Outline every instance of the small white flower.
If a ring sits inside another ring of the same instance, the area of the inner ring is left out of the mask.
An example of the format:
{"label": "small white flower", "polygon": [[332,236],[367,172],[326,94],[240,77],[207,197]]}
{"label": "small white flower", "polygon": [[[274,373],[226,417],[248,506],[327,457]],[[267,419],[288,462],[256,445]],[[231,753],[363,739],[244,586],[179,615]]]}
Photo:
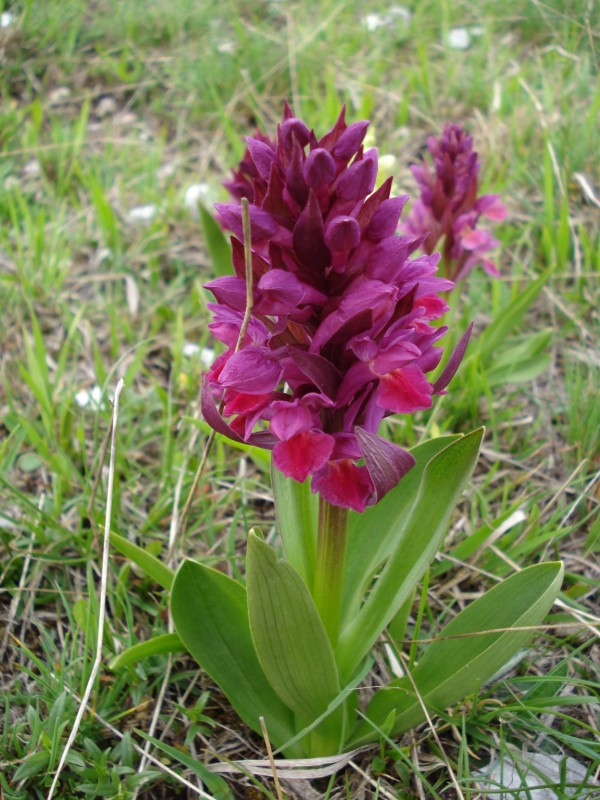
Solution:
{"label": "small white flower", "polygon": [[136,207],[135,207],[130,210],[127,215],[128,219],[133,222],[138,222],[143,224],[147,224],[156,216],[158,209],[156,205],[152,204]]}
{"label": "small white flower", "polygon": [[196,216],[198,212],[198,203],[201,202],[206,205],[210,205],[211,197],[211,190],[209,184],[205,183],[197,183],[189,186],[184,195],[184,203],[192,215]]}
{"label": "small white flower", "polygon": [[368,32],[373,32],[385,24],[385,18],[377,14],[367,14],[364,18],[364,23],[365,27]]}
{"label": "small white flower", "polygon": [[215,357],[215,353],[213,349],[204,347],[200,352],[200,359],[202,363],[205,367],[210,367],[213,362]]}
{"label": "small white flower", "polygon": [[36,159],[33,159],[25,164],[23,168],[23,173],[27,176],[36,176],[40,174],[41,170],[40,162]]}
{"label": "small white flower", "polygon": [[391,174],[395,167],[397,162],[397,160],[395,156],[391,154],[384,154],[378,158],[378,166],[381,171],[386,174]]}
{"label": "small white flower", "polygon": [[198,354],[203,366],[210,367],[214,361],[215,353],[213,349],[205,347],[201,348],[197,343],[187,342],[183,346],[183,355],[187,357],[192,357]]}
{"label": "small white flower", "polygon": [[463,50],[467,49],[471,43],[471,37],[469,32],[466,28],[461,27],[457,28],[454,28],[449,31],[447,39],[448,46],[452,49]]}
{"label": "small white flower", "polygon": [[9,10],[0,14],[0,28],[8,28],[14,21],[15,17]]}
{"label": "small white flower", "polygon": [[195,355],[200,349],[199,345],[191,342],[184,343],[182,351],[184,356],[191,357]]}
{"label": "small white flower", "polygon": [[82,408],[90,407],[94,409],[104,409],[105,405],[101,402],[102,396],[102,390],[100,386],[96,385],[89,390],[83,389],[76,393],[74,399],[78,406]]}

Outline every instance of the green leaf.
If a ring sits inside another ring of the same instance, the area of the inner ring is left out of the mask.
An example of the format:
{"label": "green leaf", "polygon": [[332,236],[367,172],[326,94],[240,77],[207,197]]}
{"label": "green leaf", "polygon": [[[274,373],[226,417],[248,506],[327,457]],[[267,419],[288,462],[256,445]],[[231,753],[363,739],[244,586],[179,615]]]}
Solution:
{"label": "green leaf", "polygon": [[384,496],[382,500],[361,514],[351,512],[350,517],[347,552],[345,568],[343,606],[344,622],[350,621],[356,614],[375,572],[391,553],[407,522],[409,513],[417,495],[425,467],[431,459],[458,437],[449,435],[429,440],[415,447],[410,451],[416,460],[415,464],[394,489]]}
{"label": "green leaf", "polygon": [[209,770],[204,764],[185,752],[163,742],[136,728],[137,734],[154,745],[159,750],[186,767],[201,780],[206,787],[212,794],[216,800],[233,800],[234,796],[231,790],[224,779],[220,776]]}
{"label": "green leaf", "polygon": [[[539,625],[551,607],[560,589],[564,568],[559,561],[528,567],[501,582],[458,614],[440,633],[438,639],[429,646],[411,675],[428,709],[440,711],[476,690],[487,681],[522,647],[531,639],[532,631],[518,631],[484,632]],[[367,716],[379,727],[392,711],[396,714],[392,735],[398,735],[423,721],[425,715],[408,677],[402,677],[376,693],[368,707]],[[371,736],[368,724],[362,723],[351,746]]]}
{"label": "green leaf", "polygon": [[379,577],[363,605],[342,631],[336,655],[342,681],[348,680],[357,666],[386,626],[400,609],[429,565],[442,541],[453,509],[475,465],[484,429],[479,429],[454,441],[430,460],[424,469],[418,494],[405,524],[398,532],[393,549]]}
{"label": "green leaf", "polygon": [[29,754],[19,766],[12,777],[14,783],[30,779],[42,771],[47,769],[50,758],[50,754],[49,750],[43,750]]}
{"label": "green leaf", "polygon": [[478,337],[474,354],[465,358],[465,364],[473,358],[479,356],[485,365],[493,365],[497,353],[501,351],[510,333],[519,325],[525,314],[549,279],[552,270],[546,270],[538,279],[528,284],[522,292],[514,300],[501,310],[496,318]]}
{"label": "green leaf", "polygon": [[318,495],[310,492],[310,480],[302,483],[286,477],[272,465],[271,476],[279,531],[287,560],[297,572],[308,587],[312,586],[315,567],[318,529]]}
{"label": "green leaf", "polygon": [[139,566],[145,574],[165,589],[169,590],[172,585],[174,577],[174,572],[166,566],[158,559],[142,548],[138,546],[121,536],[111,531],[110,534],[110,542],[118,551]]}
{"label": "green leaf", "polygon": [[205,241],[213,267],[213,270],[217,276],[233,275],[231,247],[221,228],[210,212],[200,203],[198,204],[201,224]]}
{"label": "green leaf", "polygon": [[301,718],[309,722],[323,713],[340,692],[340,686],[333,651],[317,609],[305,584],[291,565],[278,557],[274,550],[251,531],[249,537],[247,555],[247,584],[250,627],[257,654],[266,676],[278,696]]}
{"label": "green leaf", "polygon": [[171,610],[176,629],[184,645],[201,666],[221,688],[243,721],[256,732],[261,732],[259,716],[263,715],[271,740],[278,745],[292,739],[295,732],[292,713],[281,701],[270,686],[257,657],[251,637],[245,587],[223,574],[202,564],[186,559],[179,568],[174,580],[171,597]]}
{"label": "green leaf", "polygon": [[156,636],[146,641],[138,643],[128,648],[113,658],[108,665],[111,670],[118,670],[152,656],[165,654],[186,652],[186,648],[180,638],[176,633],[168,633],[162,635]]}
{"label": "green leaf", "polygon": [[516,383],[530,381],[537,377],[547,369],[550,359],[547,353],[552,337],[552,331],[541,331],[536,334],[528,337],[523,341],[500,352],[493,358],[493,364],[486,374],[487,379],[491,387],[505,384],[509,382]]}

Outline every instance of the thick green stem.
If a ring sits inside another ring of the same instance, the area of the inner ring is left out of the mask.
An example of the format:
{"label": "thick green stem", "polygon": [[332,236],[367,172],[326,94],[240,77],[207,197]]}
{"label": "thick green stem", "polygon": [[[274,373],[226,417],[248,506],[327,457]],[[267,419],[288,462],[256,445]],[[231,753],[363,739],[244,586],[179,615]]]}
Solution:
{"label": "thick green stem", "polygon": [[332,645],[335,649],[339,634],[344,576],[349,515],[348,509],[332,505],[320,498],[319,503],[319,512],[317,553],[313,592],[315,602]]}

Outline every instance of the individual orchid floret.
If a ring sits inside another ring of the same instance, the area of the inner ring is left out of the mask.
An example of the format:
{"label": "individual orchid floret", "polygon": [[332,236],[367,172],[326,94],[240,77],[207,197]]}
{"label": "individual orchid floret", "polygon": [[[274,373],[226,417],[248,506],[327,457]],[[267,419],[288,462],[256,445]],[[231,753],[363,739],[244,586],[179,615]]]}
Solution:
{"label": "individual orchid floret", "polygon": [[[391,177],[375,191],[378,162],[376,149],[363,149],[367,121],[346,125],[344,109],[331,131],[319,138],[286,106],[275,142],[263,137],[248,139],[247,162],[241,174],[252,188],[249,208],[254,306],[242,342],[238,342],[247,304],[241,204],[217,205],[223,227],[231,230],[234,274],[207,283],[217,302],[208,306],[213,313],[211,332],[228,347],[204,377],[202,411],[213,429],[233,439],[272,449],[274,466],[296,481],[311,479],[311,488],[330,504],[362,511],[396,485],[414,463],[411,454],[376,434],[383,418],[392,413],[410,414],[430,407],[435,394],[443,394],[460,363],[470,331],[466,332],[438,379],[428,376],[439,364],[443,349],[436,344],[447,329],[434,324],[448,309],[440,294],[454,287],[451,281],[437,276],[438,253],[410,259],[422,237],[396,235],[399,219],[407,197],[390,197]],[[233,197],[239,197],[240,179]]]}
{"label": "individual orchid floret", "polygon": [[496,277],[500,274],[493,262],[486,255],[500,243],[485,229],[480,227],[481,220],[501,221],[506,217],[507,211],[499,196],[489,194],[478,197],[478,177],[480,162],[473,148],[473,139],[460,126],[448,124],[439,138],[429,137],[427,146],[433,162],[433,170],[426,161],[411,168],[420,188],[420,198],[414,202],[410,215],[403,225],[404,232],[425,238],[420,246],[425,253],[431,254],[443,237],[442,258],[442,269],[445,276],[454,281],[462,280],[476,265],[481,264],[487,273]]}
{"label": "individual orchid floret", "polygon": [[[223,183],[224,186],[235,199],[240,200],[245,197],[251,201],[253,198],[253,181],[257,176],[257,171],[248,148],[247,148],[237,168],[232,170],[232,177]],[[253,141],[262,142],[272,147],[272,141],[258,128],[254,133]]]}

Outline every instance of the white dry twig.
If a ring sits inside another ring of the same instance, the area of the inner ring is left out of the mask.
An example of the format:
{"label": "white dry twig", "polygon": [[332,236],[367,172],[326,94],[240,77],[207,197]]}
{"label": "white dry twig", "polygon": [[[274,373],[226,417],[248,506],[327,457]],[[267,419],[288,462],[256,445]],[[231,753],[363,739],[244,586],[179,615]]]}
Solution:
{"label": "white dry twig", "polygon": [[110,458],[105,517],[105,521],[102,556],[99,610],[96,653],[92,668],[75,720],[73,727],[63,751],[46,800],[51,800],[69,752],[75,740],[92,691],[101,664],[106,603],[109,551],[109,538],[111,522],[115,466],[117,424],[118,420],[119,398],[124,386],[124,382],[122,378],[118,381],[115,391],[113,406]]}

